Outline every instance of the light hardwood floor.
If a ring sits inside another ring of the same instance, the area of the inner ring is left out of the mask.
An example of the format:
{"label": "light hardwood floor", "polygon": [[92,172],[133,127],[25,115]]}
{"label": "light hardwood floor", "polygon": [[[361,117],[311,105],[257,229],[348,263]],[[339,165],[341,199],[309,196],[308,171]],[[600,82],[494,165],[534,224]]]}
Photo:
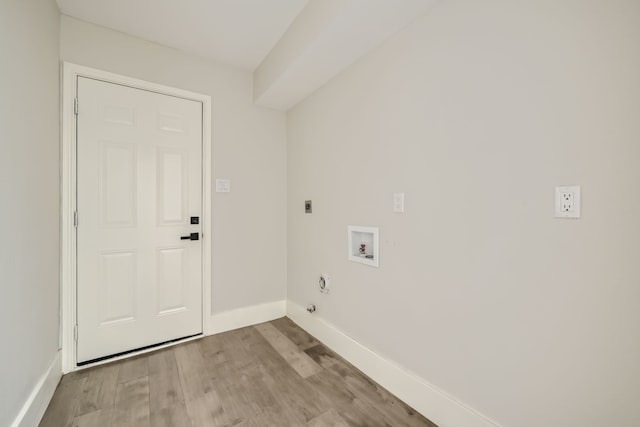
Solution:
{"label": "light hardwood floor", "polygon": [[162,426],[317,427],[436,426],[392,395],[285,317],[271,322],[207,337],[136,357],[68,374],[63,377],[41,422],[40,427],[87,426],[95,427],[106,426]]}

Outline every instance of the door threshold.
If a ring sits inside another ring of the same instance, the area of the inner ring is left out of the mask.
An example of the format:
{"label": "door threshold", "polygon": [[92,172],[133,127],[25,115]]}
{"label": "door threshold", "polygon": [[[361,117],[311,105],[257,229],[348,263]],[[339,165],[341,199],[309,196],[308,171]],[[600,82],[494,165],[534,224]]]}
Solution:
{"label": "door threshold", "polygon": [[105,362],[124,358],[124,356],[136,354],[141,354],[157,348],[164,347],[184,341],[190,340],[200,336],[204,336],[203,332],[191,335],[170,340],[130,350],[109,355],[97,358],[75,364],[78,367],[87,367],[87,365],[98,364],[101,362]]}

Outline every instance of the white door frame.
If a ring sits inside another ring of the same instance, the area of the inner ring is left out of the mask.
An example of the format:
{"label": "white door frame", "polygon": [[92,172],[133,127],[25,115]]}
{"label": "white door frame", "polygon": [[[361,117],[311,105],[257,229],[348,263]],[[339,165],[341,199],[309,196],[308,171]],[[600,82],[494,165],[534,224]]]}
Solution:
{"label": "white door frame", "polygon": [[211,310],[211,251],[212,247],[211,230],[211,96],[187,91],[70,63],[63,62],[62,99],[62,140],[61,163],[61,327],[62,371],[66,373],[77,369],[76,363],[77,359],[75,337],[77,289],[76,266],[76,228],[74,224],[74,213],[77,208],[76,179],[76,128],[75,101],[77,94],[77,77],[86,77],[117,84],[197,101],[202,103],[202,135],[203,139],[202,166],[203,176],[202,215],[202,293],[203,303],[202,328],[204,336],[209,334],[208,327]]}

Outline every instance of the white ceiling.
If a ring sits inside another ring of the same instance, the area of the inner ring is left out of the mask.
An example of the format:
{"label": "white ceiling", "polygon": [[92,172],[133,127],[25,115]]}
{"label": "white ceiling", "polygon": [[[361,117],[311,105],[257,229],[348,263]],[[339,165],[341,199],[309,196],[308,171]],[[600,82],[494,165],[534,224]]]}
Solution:
{"label": "white ceiling", "polygon": [[254,100],[257,105],[284,110],[288,110],[343,70],[424,13],[439,0],[56,0],[62,13],[86,21],[167,46],[209,58],[254,73]]}
{"label": "white ceiling", "polygon": [[304,7],[309,0],[56,0],[62,13],[74,17],[167,46],[204,56],[241,69],[252,71],[256,68]]}

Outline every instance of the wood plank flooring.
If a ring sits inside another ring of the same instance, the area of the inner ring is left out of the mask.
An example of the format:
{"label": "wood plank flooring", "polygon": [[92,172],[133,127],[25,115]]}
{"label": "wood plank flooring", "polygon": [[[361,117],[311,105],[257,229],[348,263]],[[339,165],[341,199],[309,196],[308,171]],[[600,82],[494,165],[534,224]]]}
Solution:
{"label": "wood plank flooring", "polygon": [[40,427],[86,426],[95,427],[217,426],[260,427],[401,427],[436,426],[366,376],[285,317],[262,324],[203,338],[136,357],[68,374],[63,377],[41,422]]}

